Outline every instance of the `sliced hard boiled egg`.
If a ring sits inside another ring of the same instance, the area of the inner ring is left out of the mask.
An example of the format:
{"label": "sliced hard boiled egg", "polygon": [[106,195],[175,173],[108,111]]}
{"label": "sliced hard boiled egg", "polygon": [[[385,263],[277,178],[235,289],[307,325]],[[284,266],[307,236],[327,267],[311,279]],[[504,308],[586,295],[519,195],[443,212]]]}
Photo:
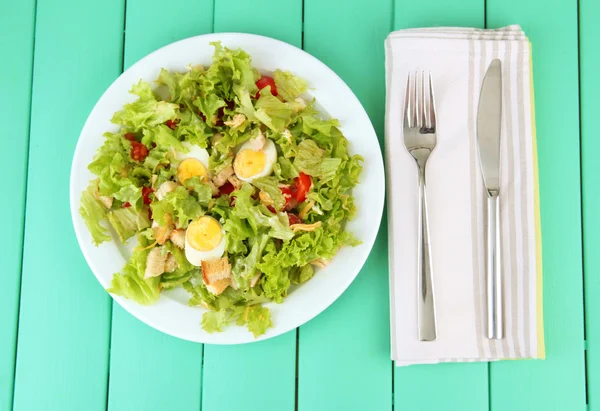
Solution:
{"label": "sliced hard boiled egg", "polygon": [[186,142],[182,144],[189,149],[188,153],[184,153],[176,152],[176,159],[180,161],[177,171],[178,180],[183,184],[187,179],[198,176],[202,179],[208,178],[208,173],[209,155],[206,150],[198,146]]}
{"label": "sliced hard boiled egg", "polygon": [[225,248],[225,235],[220,223],[214,218],[207,216],[203,216],[189,224],[185,236],[185,254],[188,261],[193,265],[200,266],[202,261],[206,261],[220,258],[224,254]]}
{"label": "sliced hard boiled egg", "polygon": [[254,179],[267,176],[271,174],[273,170],[273,166],[277,160],[277,153],[275,145],[271,140],[265,139],[262,135],[257,138],[248,141],[241,146],[233,162],[233,166],[236,176],[243,181],[250,182]]}

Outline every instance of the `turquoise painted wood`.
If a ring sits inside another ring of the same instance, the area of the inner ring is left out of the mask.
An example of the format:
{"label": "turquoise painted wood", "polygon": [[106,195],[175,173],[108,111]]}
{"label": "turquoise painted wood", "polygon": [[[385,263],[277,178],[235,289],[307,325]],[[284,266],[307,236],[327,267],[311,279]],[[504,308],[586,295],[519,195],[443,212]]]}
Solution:
{"label": "turquoise painted wood", "polygon": [[600,245],[600,216],[597,212],[600,208],[600,168],[596,153],[600,152],[600,142],[595,124],[600,107],[596,91],[600,89],[600,79],[596,74],[600,59],[600,51],[596,45],[599,38],[596,22],[600,15],[600,4],[594,1],[582,0],[580,4],[579,35],[580,86],[582,181],[584,258],[585,306],[587,361],[587,398],[590,411],[600,411],[600,350],[600,304],[597,297],[600,292],[600,256],[598,252]]}
{"label": "turquoise painted wood", "polygon": [[[109,394],[108,411],[142,410],[187,410],[200,408],[200,398],[199,391],[202,385],[202,364],[203,346],[171,337],[161,333],[138,321],[116,304],[113,304]],[[178,0],[171,2],[169,6],[176,10],[186,10],[179,19],[164,19],[164,2],[154,1],[128,0],[126,9],[123,65],[126,69],[138,60],[154,50],[172,42],[187,37],[212,31],[212,1],[200,1]],[[152,21],[163,21],[158,25],[148,25]]]}
{"label": "turquoise painted wood", "polygon": [[[547,361],[505,362],[490,365],[490,382],[491,408],[503,410],[529,410],[535,407],[547,410],[576,410],[585,408],[585,370],[583,344],[583,293],[580,170],[577,30],[578,12],[576,2],[547,1],[487,0],[487,23],[490,28],[519,22],[532,42],[538,151],[544,275],[544,311]],[[546,9],[543,20],[536,16],[542,6]]]}
{"label": "turquoise painted wood", "polygon": [[[460,3],[448,0],[259,0],[252,2],[240,0],[105,1],[44,0],[17,2],[0,1],[0,54],[11,62],[1,65],[0,119],[5,126],[1,144],[10,178],[3,180],[2,193],[17,193],[3,203],[7,234],[0,239],[0,259],[6,268],[0,299],[0,410],[37,411],[124,410],[285,411],[302,410],[461,410],[526,411],[600,409],[600,371],[598,310],[600,222],[596,211],[600,206],[598,152],[600,144],[595,132],[597,69],[600,58],[596,26],[600,8],[593,0],[567,1],[468,0]],[[112,303],[86,265],[71,229],[68,200],[70,161],[82,124],[102,92],[126,68],[148,53],[177,39],[209,32],[249,32],[274,37],[305,49],[335,70],[355,92],[367,110],[382,144],[385,96],[383,40],[393,28],[450,25],[497,27],[515,23],[521,24],[533,43],[545,276],[544,282],[547,361],[515,361],[489,364],[449,364],[393,369],[389,354],[389,321],[386,225],[385,217],[372,255],[354,283],[327,311],[299,329],[265,342],[241,346],[204,346],[178,340],[149,328]]]}
{"label": "turquoise painted wood", "polygon": [[[488,408],[489,387],[487,362],[478,364],[449,364],[414,366],[394,369],[394,392],[395,404],[398,409],[427,409],[483,410]],[[394,29],[435,26],[462,26],[484,28],[484,10],[485,2],[481,0],[471,0],[462,2],[431,0],[420,2],[404,0],[395,0]]]}
{"label": "turquoise painted wood", "polygon": [[[343,295],[323,313],[299,329],[298,386],[298,409],[304,411],[342,409],[349,410],[390,409],[392,405],[392,379],[389,340],[389,321],[386,231],[384,221],[371,255],[355,281]],[[304,49],[318,58],[338,73],[357,95],[367,111],[376,129],[379,139],[383,141],[384,96],[385,92],[383,72],[383,41],[391,29],[392,1],[381,1],[305,0],[304,31]]]}
{"label": "turquoise painted wood", "polygon": [[122,54],[123,1],[115,0],[98,2],[92,13],[85,3],[74,0],[38,0],[37,5],[30,138],[25,234],[14,400],[14,409],[19,411],[40,410],[104,410],[106,405],[109,346],[110,300],[89,269],[80,251],[73,232],[69,207],[69,185],[70,161],[82,126],[96,101],[120,71]]}
{"label": "turquoise painted wood", "polygon": [[8,226],[7,235],[0,237],[0,260],[5,266],[4,285],[0,290],[0,329],[4,331],[0,335],[0,409],[8,409],[12,406],[18,312],[20,289],[26,182],[29,133],[35,11],[35,2],[31,0],[20,2],[12,2],[0,15],[0,55],[14,57],[13,63],[0,65],[0,78],[4,79],[0,88],[0,95],[12,97],[0,99],[0,123],[13,125],[11,132],[0,139],[6,154],[4,160],[7,170],[14,170],[10,179],[6,179],[6,193],[15,193],[5,204],[5,216],[12,216],[4,221]]}
{"label": "turquoise painted wood", "polygon": [[[293,411],[295,403],[296,371],[296,332],[292,331],[271,340],[239,347],[206,345],[204,356],[204,376],[202,402],[204,411],[221,411],[225,407],[232,410],[261,411],[275,406],[282,411]],[[240,0],[229,1],[217,0],[215,4],[214,27],[215,32],[245,32],[273,37],[301,48],[302,28],[302,3],[294,0],[262,0],[251,2]],[[263,10],[269,10],[277,18],[270,20],[270,24],[265,24]]]}

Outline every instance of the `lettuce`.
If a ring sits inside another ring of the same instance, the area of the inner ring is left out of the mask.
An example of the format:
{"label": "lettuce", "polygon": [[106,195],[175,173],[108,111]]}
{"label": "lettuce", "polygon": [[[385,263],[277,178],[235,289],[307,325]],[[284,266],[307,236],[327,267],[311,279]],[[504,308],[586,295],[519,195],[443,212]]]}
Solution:
{"label": "lettuce", "polygon": [[145,248],[148,244],[148,240],[144,237],[138,234],[138,239],[140,246],[133,253],[121,273],[116,273],[113,277],[110,288],[107,289],[108,292],[133,300],[142,305],[150,305],[156,302],[160,295],[160,276],[144,279],[144,275],[146,266],[146,261],[150,248]]}
{"label": "lettuce", "polygon": [[108,213],[108,220],[116,232],[121,242],[124,243],[138,232],[151,226],[151,222],[147,215],[147,213],[143,211],[138,211],[131,207],[126,208],[121,208]]}
{"label": "lettuce", "polygon": [[268,236],[286,241],[291,239],[294,235],[292,231],[289,227],[289,222],[286,214],[282,213],[272,214],[265,206],[260,204],[251,197],[255,191],[253,187],[245,182],[241,189],[233,192],[231,195],[236,197],[235,205],[233,209],[232,214],[247,221],[255,234],[264,229],[268,229]]}
{"label": "lettuce", "polygon": [[[250,56],[242,50],[229,49],[215,42],[212,65],[206,67],[193,66],[181,72],[160,71],[154,90],[144,81],[135,84],[130,91],[138,98],[113,115],[112,121],[121,127],[118,132],[104,134],[104,141],[88,169],[98,177],[82,195],[80,211],[96,245],[111,239],[108,228],[101,221],[106,219],[123,243],[136,234],[140,245],[120,273],[115,274],[109,291],[144,304],[152,304],[158,300],[161,290],[182,287],[190,294],[189,304],[210,310],[202,317],[202,326],[209,332],[220,331],[231,324],[246,326],[256,337],[272,325],[270,311],[261,304],[268,302],[283,303],[291,285],[307,282],[316,274],[311,264],[317,259],[330,260],[342,247],[356,245],[359,241],[345,230],[345,224],[357,212],[351,190],[357,184],[362,168],[362,157],[349,155],[349,143],[339,129],[337,119],[320,119],[312,101],[307,105],[299,98],[307,91],[308,83],[287,71],[275,70],[272,75],[278,90],[278,97],[272,96],[270,86],[259,91],[255,83],[261,75],[253,68]],[[168,240],[162,247],[174,256],[177,263],[175,270],[147,280],[143,278],[149,247],[155,242],[151,219],[161,226],[170,225],[185,229],[191,222],[206,213],[219,220],[225,234],[225,255],[231,264],[234,284],[217,297],[207,290],[199,268],[190,264],[183,251]],[[142,196],[144,187],[159,188],[165,181],[176,182],[180,155],[189,152],[186,142],[206,149],[209,156],[208,172],[211,178],[230,167],[241,145],[260,133],[273,141],[277,149],[277,158],[271,174],[243,184],[230,194],[213,193],[214,187],[198,177],[190,178],[162,197],[150,196],[150,211]],[[286,203],[280,187],[283,183],[294,188],[294,181],[302,172],[313,178],[306,202],[297,205],[293,201],[288,212],[275,212],[260,201],[259,190],[269,195],[276,210],[282,210]],[[321,223],[314,232],[292,231],[288,213],[298,214],[308,205],[312,205],[301,214],[305,223]],[[130,133],[150,150],[143,162],[131,159],[132,139]],[[246,117],[242,127],[232,128],[226,123],[239,113]],[[107,196],[114,200],[109,210],[100,196]],[[131,207],[122,207],[127,201]]]}
{"label": "lettuce", "polygon": [[165,197],[161,200],[152,202],[151,207],[153,218],[159,225],[166,226],[169,222],[169,218],[173,221],[177,223],[178,227],[186,228],[190,221],[194,220],[204,214],[205,210],[199,200],[183,186],[179,186],[173,192],[167,193]]}
{"label": "lettuce", "polygon": [[137,131],[150,128],[158,125],[176,117],[179,107],[178,105],[164,101],[160,101],[156,95],[151,89],[149,84],[140,80],[129,92],[140,97],[134,103],[125,104],[123,110],[115,113],[111,121],[127,129]]}
{"label": "lettuce", "polygon": [[269,176],[267,177],[263,177],[253,180],[252,184],[260,190],[268,194],[273,201],[276,209],[281,210],[285,204],[285,200],[281,191],[278,185],[280,180],[276,177]]}
{"label": "lettuce", "polygon": [[307,82],[300,78],[296,77],[288,71],[275,70],[273,76],[277,89],[279,95],[285,100],[289,102],[300,96],[302,94],[306,92],[307,88]]}
{"label": "lettuce", "polygon": [[106,218],[106,208],[95,198],[93,193],[96,188],[96,184],[92,183],[87,190],[82,193],[79,212],[92,236],[93,242],[96,246],[106,241],[110,241],[111,238],[108,233],[107,229],[100,224],[100,221]]}

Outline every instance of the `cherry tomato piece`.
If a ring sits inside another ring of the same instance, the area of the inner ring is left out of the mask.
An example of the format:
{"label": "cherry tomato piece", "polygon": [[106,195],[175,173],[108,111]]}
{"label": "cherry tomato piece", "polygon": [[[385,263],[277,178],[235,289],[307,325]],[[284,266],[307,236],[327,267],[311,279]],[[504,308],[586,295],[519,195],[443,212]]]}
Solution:
{"label": "cherry tomato piece", "polygon": [[148,196],[155,191],[151,188],[147,187],[142,187],[142,192],[143,202],[144,204],[149,205],[152,201],[152,199]]}
{"label": "cherry tomato piece", "polygon": [[306,195],[309,191],[312,185],[312,180],[310,176],[304,173],[300,173],[299,177],[296,178],[295,183],[295,199],[300,203],[306,200]]}
{"label": "cherry tomato piece", "polygon": [[273,78],[268,76],[262,76],[257,80],[256,85],[259,90],[255,97],[257,100],[260,96],[260,90],[268,86],[270,86],[271,93],[273,96],[277,96],[278,94],[277,88],[275,82]]}

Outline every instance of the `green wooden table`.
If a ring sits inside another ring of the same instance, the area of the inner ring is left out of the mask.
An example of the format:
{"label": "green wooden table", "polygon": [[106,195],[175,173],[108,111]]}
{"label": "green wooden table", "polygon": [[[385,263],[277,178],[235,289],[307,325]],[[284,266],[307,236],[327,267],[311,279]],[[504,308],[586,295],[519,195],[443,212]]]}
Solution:
{"label": "green wooden table", "polygon": [[[0,0],[0,114],[3,175],[0,198],[3,209],[0,254],[3,269],[0,290],[0,410],[105,410],[259,410],[264,411],[373,410],[585,410],[600,410],[600,306],[594,295],[600,292],[600,213],[600,164],[595,158],[600,152],[600,139],[592,127],[600,106],[593,94],[599,91],[600,36],[594,26],[600,17],[600,3],[593,0],[329,0],[92,0]],[[151,51],[176,40],[203,33],[233,31],[264,34],[301,47],[333,68],[350,86],[366,108],[383,142],[384,96],[384,39],[391,30],[409,27],[451,25],[494,28],[514,23],[521,24],[533,43],[541,196],[547,361],[509,361],[492,364],[451,364],[394,368],[390,359],[386,219],[369,260],[352,286],[329,309],[301,328],[265,342],[241,346],[204,346],[171,338],[144,325],[111,301],[88,268],[75,239],[69,214],[68,185],[71,159],[82,124],[102,92],[126,68]]]}

